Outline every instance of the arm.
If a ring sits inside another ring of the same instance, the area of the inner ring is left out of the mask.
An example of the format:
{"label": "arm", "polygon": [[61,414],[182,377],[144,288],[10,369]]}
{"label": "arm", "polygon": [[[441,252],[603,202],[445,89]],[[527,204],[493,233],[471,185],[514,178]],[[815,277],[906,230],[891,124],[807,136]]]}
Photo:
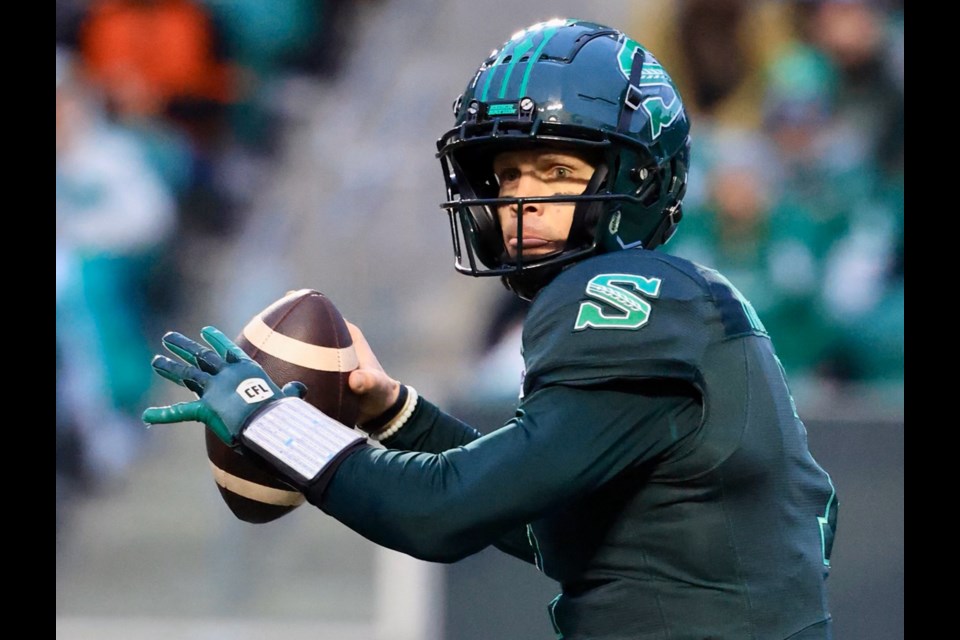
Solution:
{"label": "arm", "polygon": [[[213,351],[175,333],[166,334],[164,344],[190,366],[157,355],[153,365],[160,375],[197,393],[198,401],[146,409],[143,420],[150,425],[200,420],[230,446],[251,447],[302,490],[312,503],[374,542],[422,559],[450,562],[477,552],[506,534],[599,487],[622,471],[653,459],[690,434],[699,422],[699,407],[686,393],[660,394],[644,388],[643,383],[582,387],[554,384],[539,389],[524,400],[515,418],[500,429],[457,448],[434,454],[379,449],[365,444],[359,435],[299,399],[295,382],[280,390],[257,364],[218,330],[208,326],[201,332]],[[438,420],[441,411],[422,400],[411,419],[414,424]]]}
{"label": "arm", "polygon": [[[432,453],[440,453],[469,443],[481,437],[483,434],[454,417],[442,412],[437,412],[432,419],[411,419],[396,435],[382,441],[383,445],[391,449]],[[492,544],[502,551],[526,562],[535,563],[536,554],[529,538],[529,525],[523,525],[506,533]]]}
{"label": "arm", "polygon": [[381,441],[382,445],[390,449],[431,453],[439,453],[465,445],[483,436],[479,431],[452,416],[442,412],[422,412],[422,408],[427,401],[420,398],[417,409],[406,424],[394,435]]}
{"label": "arm", "polygon": [[[515,418],[500,429],[466,445],[437,454],[379,450],[365,446],[347,456],[323,491],[307,491],[308,500],[362,535],[379,544],[425,560],[452,562],[483,549],[505,534],[602,485],[623,470],[643,463],[675,443],[669,424],[688,424],[689,397],[658,397],[611,388],[580,388],[557,385],[542,389],[526,399]],[[423,400],[411,422],[439,420],[439,409]]]}

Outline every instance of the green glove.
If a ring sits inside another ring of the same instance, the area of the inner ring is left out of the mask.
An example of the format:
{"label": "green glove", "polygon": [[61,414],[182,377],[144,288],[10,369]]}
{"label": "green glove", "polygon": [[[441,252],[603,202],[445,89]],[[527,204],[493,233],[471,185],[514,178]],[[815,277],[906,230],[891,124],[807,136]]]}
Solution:
{"label": "green glove", "polygon": [[198,400],[166,406],[146,408],[141,419],[149,425],[196,421],[203,423],[228,446],[238,447],[240,434],[254,413],[285,397],[304,398],[306,387],[301,382],[290,382],[281,388],[273,382],[260,365],[216,328],[208,326],[201,330],[201,336],[212,349],[204,346],[177,332],[168,332],[162,339],[164,346],[187,364],[159,354],[152,359],[152,366],[159,375],[196,393]]}

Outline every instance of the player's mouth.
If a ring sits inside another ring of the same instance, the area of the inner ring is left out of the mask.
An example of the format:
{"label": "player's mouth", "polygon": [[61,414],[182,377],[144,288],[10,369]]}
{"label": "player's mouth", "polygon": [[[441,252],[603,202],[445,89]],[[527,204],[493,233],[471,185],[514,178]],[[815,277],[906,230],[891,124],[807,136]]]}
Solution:
{"label": "player's mouth", "polygon": [[[534,236],[535,237],[524,237],[522,247],[523,245],[524,250],[538,248],[553,243],[553,241]],[[508,239],[508,247],[515,249],[519,246],[518,240],[515,236]]]}
{"label": "player's mouth", "polygon": [[[525,256],[542,256],[556,251],[560,249],[561,242],[537,236],[524,236],[522,243],[522,250]],[[506,246],[508,253],[515,257],[520,247],[517,237],[507,237]]]}

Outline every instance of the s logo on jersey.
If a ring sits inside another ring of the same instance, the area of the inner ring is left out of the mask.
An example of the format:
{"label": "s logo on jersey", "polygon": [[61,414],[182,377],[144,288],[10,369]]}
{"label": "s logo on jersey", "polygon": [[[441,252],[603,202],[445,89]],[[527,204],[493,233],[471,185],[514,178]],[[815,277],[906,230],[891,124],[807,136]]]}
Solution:
{"label": "s logo on jersey", "polygon": [[585,301],[581,303],[575,325],[573,330],[583,330],[588,328],[636,330],[646,324],[649,320],[651,305],[640,295],[652,298],[659,298],[661,279],[628,274],[602,274],[594,277],[587,284],[585,294],[606,306],[593,301]]}

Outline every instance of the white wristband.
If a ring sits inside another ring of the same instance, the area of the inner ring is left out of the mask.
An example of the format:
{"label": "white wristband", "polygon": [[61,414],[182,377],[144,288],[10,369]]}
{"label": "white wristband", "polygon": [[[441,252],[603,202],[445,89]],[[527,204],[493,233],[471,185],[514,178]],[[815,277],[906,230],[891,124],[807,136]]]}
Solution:
{"label": "white wristband", "polygon": [[287,467],[306,483],[315,479],[337,455],[365,438],[360,433],[338,422],[299,398],[286,398],[271,404],[254,418],[241,434],[244,443],[261,453],[270,456]]}
{"label": "white wristband", "polygon": [[412,415],[416,407],[419,397],[417,392],[412,386],[406,385],[408,393],[406,400],[402,409],[399,414],[390,421],[380,430],[375,433],[369,434],[370,439],[378,442],[386,439],[396,434],[404,425]]}

